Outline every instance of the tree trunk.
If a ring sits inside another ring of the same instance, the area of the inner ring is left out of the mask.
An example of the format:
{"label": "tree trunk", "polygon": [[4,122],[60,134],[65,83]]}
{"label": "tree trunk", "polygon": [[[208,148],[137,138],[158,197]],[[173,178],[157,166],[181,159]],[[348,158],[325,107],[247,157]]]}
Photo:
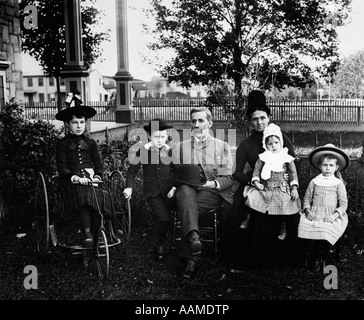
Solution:
{"label": "tree trunk", "polygon": [[57,106],[58,112],[62,110],[61,92],[60,87],[60,78],[58,74],[56,77],[55,75],[56,83],[57,99]]}
{"label": "tree trunk", "polygon": [[235,95],[235,104],[234,117],[239,129],[242,133],[245,133],[246,129],[245,115],[245,111],[243,98],[242,81],[242,76],[238,74],[237,73],[234,77]]}

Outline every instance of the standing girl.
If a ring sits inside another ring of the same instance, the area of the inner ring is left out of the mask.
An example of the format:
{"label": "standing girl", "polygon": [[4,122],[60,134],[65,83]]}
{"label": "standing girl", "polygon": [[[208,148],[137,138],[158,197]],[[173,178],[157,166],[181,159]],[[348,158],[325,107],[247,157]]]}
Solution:
{"label": "standing girl", "polygon": [[314,149],[309,156],[309,163],[316,169],[322,171],[319,175],[310,181],[304,197],[303,206],[303,213],[301,216],[298,229],[298,238],[309,239],[314,240],[313,246],[314,254],[311,263],[311,267],[315,267],[319,269],[324,269],[325,261],[330,245],[334,245],[343,234],[348,224],[348,217],[346,213],[348,202],[346,188],[339,170],[345,170],[349,164],[349,157],[341,150],[330,144]]}
{"label": "standing girl", "polygon": [[[278,236],[278,240],[285,240],[287,235],[286,223],[287,215],[297,214],[301,208],[301,204],[297,190],[298,186],[298,179],[296,167],[294,163],[295,158],[288,154],[288,149],[283,147],[283,137],[279,126],[272,123],[265,128],[262,141],[264,152],[259,154],[259,157],[255,165],[251,182],[254,187],[246,186],[244,193],[246,200],[245,204],[249,207],[259,212],[278,216],[280,220],[280,232]],[[249,212],[245,221],[241,224],[240,229],[246,229],[251,216]],[[288,181],[284,177],[288,173]]]}

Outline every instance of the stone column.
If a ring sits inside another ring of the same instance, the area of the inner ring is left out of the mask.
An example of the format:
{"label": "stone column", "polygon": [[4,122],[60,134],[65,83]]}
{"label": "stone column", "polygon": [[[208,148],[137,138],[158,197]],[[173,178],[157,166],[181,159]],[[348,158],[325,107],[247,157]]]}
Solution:
{"label": "stone column", "polygon": [[87,83],[89,74],[84,65],[82,43],[82,28],[81,19],[80,0],[64,0],[65,27],[66,29],[65,37],[66,43],[66,67],[62,70],[61,75],[65,79],[66,91],[69,92],[79,89],[81,98],[84,103],[88,100]]}
{"label": "stone column", "polygon": [[[80,0],[64,0],[65,29],[66,29],[65,35],[66,45],[66,67],[62,70],[61,75],[65,79],[66,91],[67,93],[74,92],[78,92],[84,105],[89,100],[88,89],[89,74],[84,65],[83,57],[82,36],[81,9],[80,11]],[[91,133],[91,122],[89,119],[86,123],[86,130]]]}
{"label": "stone column", "polygon": [[128,42],[127,13],[127,0],[116,0],[116,23],[117,45],[117,53],[118,71],[113,78],[116,80],[117,93],[116,106],[117,106],[116,113],[116,122],[121,123],[135,123],[134,109],[132,106],[131,84],[132,77],[129,71]]}

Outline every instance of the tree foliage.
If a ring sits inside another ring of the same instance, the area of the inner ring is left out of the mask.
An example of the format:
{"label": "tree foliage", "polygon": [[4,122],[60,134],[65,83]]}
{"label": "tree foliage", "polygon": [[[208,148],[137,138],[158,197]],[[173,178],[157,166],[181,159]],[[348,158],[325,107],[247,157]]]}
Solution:
{"label": "tree foliage", "polygon": [[351,55],[342,61],[338,68],[337,74],[333,77],[333,89],[334,93],[337,98],[364,98],[364,51],[360,51],[352,55]]}
{"label": "tree foliage", "polygon": [[[171,81],[178,81],[184,86],[189,87],[194,84],[219,85],[231,81],[235,96],[239,101],[244,93],[242,83],[247,82],[246,92],[251,86],[269,89],[273,85],[279,89],[286,85],[303,87],[311,80],[312,68],[308,61],[325,62],[328,67],[338,58],[338,42],[335,27],[342,25],[347,17],[350,0],[205,0],[175,0],[171,2],[163,0],[150,0],[152,7],[150,13],[156,20],[156,27],[152,32],[156,37],[156,41],[150,45],[151,50],[172,49],[176,55],[162,67],[161,74]],[[325,73],[327,69],[321,67],[320,71]]]}
{"label": "tree foliage", "polygon": [[[59,78],[62,70],[66,65],[66,50],[65,31],[64,10],[63,1],[57,0],[38,0],[36,3],[38,14],[38,29],[26,29],[21,22],[22,29],[21,34],[22,46],[22,50],[29,54],[37,60],[47,75],[55,77],[57,82],[57,90],[59,94]],[[82,38],[84,66],[87,68],[101,56],[102,53],[101,42],[109,40],[109,30],[103,31],[98,31],[94,27],[99,25],[101,12],[92,6],[95,0],[81,0]],[[20,13],[24,18],[24,8],[29,4],[33,4],[33,1],[26,1],[22,0],[19,6]]]}

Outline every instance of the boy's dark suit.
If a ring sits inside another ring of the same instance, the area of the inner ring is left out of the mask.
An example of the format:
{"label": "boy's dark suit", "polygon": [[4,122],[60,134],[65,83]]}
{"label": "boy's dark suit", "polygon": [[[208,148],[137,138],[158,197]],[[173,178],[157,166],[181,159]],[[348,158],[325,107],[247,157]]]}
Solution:
{"label": "boy's dark suit", "polygon": [[171,160],[172,150],[169,146],[165,145],[159,150],[151,145],[151,142],[144,145],[140,144],[133,146],[129,153],[130,166],[127,172],[126,187],[134,188],[135,183],[135,179],[141,165],[143,169],[143,194],[150,204],[154,213],[160,222],[166,221],[170,221],[170,209],[173,204],[174,199],[168,199],[167,195],[173,186],[173,181],[174,175]]}

